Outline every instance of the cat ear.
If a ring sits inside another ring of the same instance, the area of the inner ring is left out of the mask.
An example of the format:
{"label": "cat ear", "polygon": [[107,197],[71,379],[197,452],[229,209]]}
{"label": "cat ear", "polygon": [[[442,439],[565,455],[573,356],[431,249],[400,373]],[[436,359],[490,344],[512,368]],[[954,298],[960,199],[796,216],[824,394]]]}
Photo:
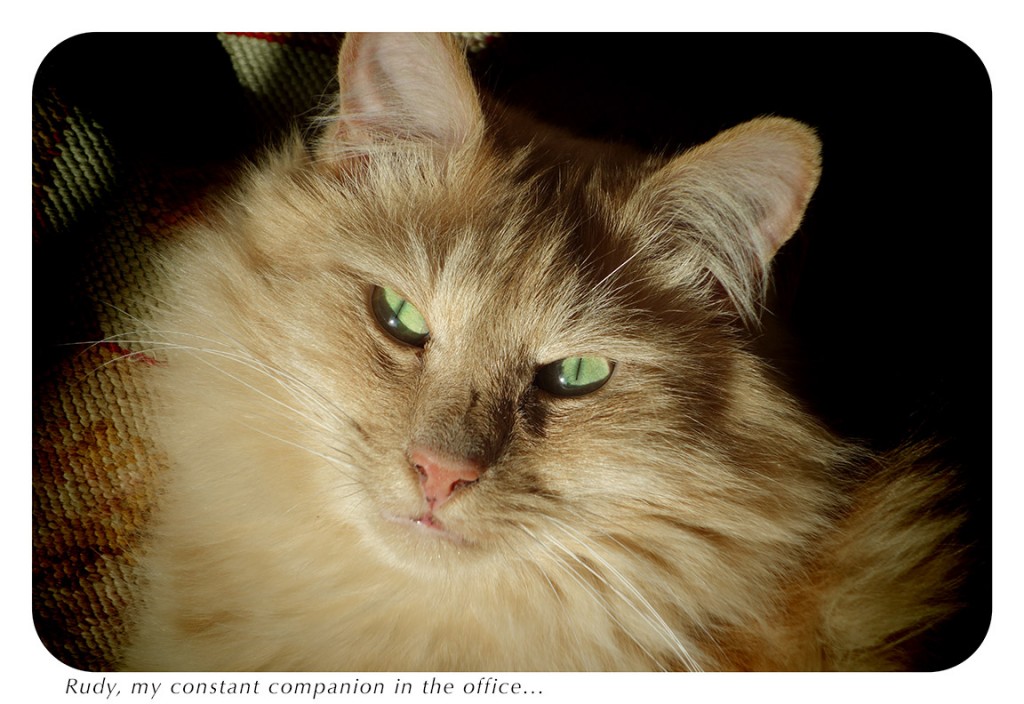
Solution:
{"label": "cat ear", "polygon": [[715,276],[744,318],[754,319],[767,282],[767,273],[773,256],[797,229],[820,176],[820,143],[814,131],[802,123],[782,118],[759,118],[724,131],[710,141],[681,154],[650,176],[638,189],[633,198],[654,227],[652,236],[663,238],[666,228],[695,247],[684,247],[676,265],[689,270],[690,277],[695,263]]}
{"label": "cat ear", "polygon": [[479,99],[467,66],[464,52],[450,36],[438,34],[350,33],[344,39],[339,60],[340,103],[333,128],[329,131],[324,149],[338,153],[384,144],[424,144],[450,151],[468,142],[482,127],[483,119]]}

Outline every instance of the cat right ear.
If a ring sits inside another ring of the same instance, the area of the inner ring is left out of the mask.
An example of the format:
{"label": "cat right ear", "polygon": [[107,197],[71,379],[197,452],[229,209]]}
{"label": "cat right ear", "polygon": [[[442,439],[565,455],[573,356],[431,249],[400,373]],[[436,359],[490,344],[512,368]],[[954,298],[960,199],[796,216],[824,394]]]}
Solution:
{"label": "cat right ear", "polygon": [[366,154],[380,147],[427,146],[443,152],[457,149],[475,139],[483,127],[481,105],[463,51],[451,36],[438,34],[395,33],[349,33],[343,41],[338,68],[340,94],[338,111],[321,144],[321,155],[342,159],[355,153]]}
{"label": "cat right ear", "polygon": [[769,267],[776,252],[797,230],[820,175],[820,142],[812,128],[787,118],[757,118],[722,132],[713,139],[674,158],[641,184],[631,200],[650,242],[664,241],[668,233],[680,246],[676,256],[669,256],[669,278],[691,279],[695,270],[707,272],[716,280],[741,316],[750,323],[755,320],[765,292]]}

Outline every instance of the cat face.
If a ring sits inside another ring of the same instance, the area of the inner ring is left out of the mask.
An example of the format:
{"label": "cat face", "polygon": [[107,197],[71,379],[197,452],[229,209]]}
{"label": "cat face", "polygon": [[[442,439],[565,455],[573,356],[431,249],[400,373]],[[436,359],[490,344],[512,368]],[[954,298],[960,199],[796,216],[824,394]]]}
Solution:
{"label": "cat face", "polygon": [[[317,560],[344,549],[350,527],[373,554],[409,576],[483,586],[495,567],[512,574],[539,570],[556,596],[568,584],[644,584],[678,610],[680,592],[694,608],[742,609],[755,583],[769,583],[818,525],[826,498],[820,469],[834,462],[834,449],[771,385],[743,346],[740,321],[753,310],[771,256],[796,227],[817,177],[817,141],[807,128],[787,120],[765,119],[742,125],[673,160],[655,161],[600,153],[544,132],[518,143],[486,116],[458,51],[442,37],[363,35],[345,41],[340,64],[341,108],[311,157],[297,144],[252,172],[235,204],[174,260],[179,309],[161,324],[185,347],[203,339],[208,353],[172,359],[170,374],[194,388],[217,389],[217,420],[206,422],[190,409],[181,414],[193,447],[214,445],[229,458],[239,521],[303,512],[301,531],[326,533]],[[221,482],[215,472],[194,481]]]}
{"label": "cat face", "polygon": [[[516,551],[536,549],[541,533],[554,530],[566,541],[570,525],[602,525],[611,515],[629,515],[656,496],[679,500],[679,443],[723,411],[728,402],[719,391],[733,363],[722,350],[735,345],[725,316],[708,311],[707,302],[668,292],[624,261],[615,246],[599,246],[619,225],[597,226],[613,217],[598,193],[582,218],[579,192],[574,222],[559,216],[562,202],[538,213],[531,200],[534,183],[517,183],[519,175],[492,163],[476,177],[405,190],[402,199],[364,189],[355,197],[339,198],[338,192],[317,194],[318,208],[295,207],[286,220],[259,213],[245,223],[246,242],[222,284],[233,302],[248,309],[241,319],[267,318],[245,347],[300,387],[281,404],[307,406],[326,436],[313,441],[318,454],[344,448],[333,464],[310,457],[337,498],[336,511],[359,522],[388,551],[413,564],[440,549],[469,560],[517,544]],[[279,213],[289,207],[279,193],[251,199]],[[432,456],[417,469],[416,454]],[[357,501],[345,499],[358,484]]]}

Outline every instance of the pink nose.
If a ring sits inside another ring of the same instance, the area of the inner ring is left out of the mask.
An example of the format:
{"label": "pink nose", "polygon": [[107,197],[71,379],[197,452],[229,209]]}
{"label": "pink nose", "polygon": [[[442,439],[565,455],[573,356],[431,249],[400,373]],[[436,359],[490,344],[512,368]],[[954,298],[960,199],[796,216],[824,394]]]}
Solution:
{"label": "pink nose", "polygon": [[409,453],[410,463],[419,475],[423,493],[431,511],[441,506],[460,488],[477,480],[483,471],[483,467],[479,462],[466,458],[454,458],[425,447],[413,447]]}

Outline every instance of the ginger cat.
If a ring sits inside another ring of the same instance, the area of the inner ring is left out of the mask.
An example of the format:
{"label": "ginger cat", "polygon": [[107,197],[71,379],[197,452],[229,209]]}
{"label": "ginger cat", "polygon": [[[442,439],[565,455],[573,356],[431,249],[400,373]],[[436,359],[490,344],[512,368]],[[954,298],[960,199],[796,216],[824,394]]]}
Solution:
{"label": "ginger cat", "polygon": [[346,36],[339,61],[340,101],[312,149],[296,138],[252,168],[218,215],[164,254],[166,285],[145,332],[163,363],[151,372],[168,469],[161,505],[141,560],[145,592],[124,668],[198,670],[674,670],[885,669],[913,667],[915,637],[953,612],[962,549],[955,543],[959,514],[944,510],[953,480],[908,448],[880,458],[835,437],[783,390],[749,345],[773,257],[796,230],[819,179],[819,142],[812,128],[786,118],[753,119],[671,159],[569,137],[480,96],[456,42],[442,35]]}

